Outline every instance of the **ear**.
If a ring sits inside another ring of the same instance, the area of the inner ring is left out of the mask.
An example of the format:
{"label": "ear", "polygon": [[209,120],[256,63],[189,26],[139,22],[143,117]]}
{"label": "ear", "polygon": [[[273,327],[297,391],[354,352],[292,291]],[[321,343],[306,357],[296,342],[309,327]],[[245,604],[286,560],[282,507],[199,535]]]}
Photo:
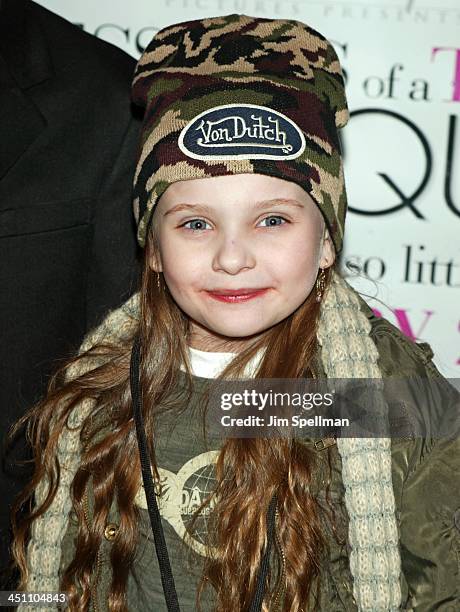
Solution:
{"label": "ear", "polygon": [[335,259],[335,249],[327,227],[325,228],[323,236],[321,240],[320,257],[320,261],[319,266],[324,269],[330,267],[334,263]]}
{"label": "ear", "polygon": [[146,249],[146,255],[148,259],[148,264],[150,268],[153,272],[162,272],[163,270],[162,261],[159,242],[158,236],[155,232],[153,222],[152,222],[148,231]]}
{"label": "ear", "polygon": [[158,253],[153,252],[152,248],[152,252],[149,258],[149,260],[148,264],[150,268],[153,272],[162,272],[163,268],[161,260],[161,255]]}

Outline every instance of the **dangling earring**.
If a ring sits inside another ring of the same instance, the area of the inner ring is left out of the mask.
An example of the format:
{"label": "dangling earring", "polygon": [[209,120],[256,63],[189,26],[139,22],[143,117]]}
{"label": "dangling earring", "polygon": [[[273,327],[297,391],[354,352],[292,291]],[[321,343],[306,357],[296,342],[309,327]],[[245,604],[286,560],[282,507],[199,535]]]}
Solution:
{"label": "dangling earring", "polygon": [[317,279],[316,284],[316,302],[320,302],[325,288],[325,279],[326,275],[324,269],[320,268],[320,272]]}
{"label": "dangling earring", "polygon": [[160,279],[160,275],[158,271],[157,274],[157,283],[158,291],[161,291]]}

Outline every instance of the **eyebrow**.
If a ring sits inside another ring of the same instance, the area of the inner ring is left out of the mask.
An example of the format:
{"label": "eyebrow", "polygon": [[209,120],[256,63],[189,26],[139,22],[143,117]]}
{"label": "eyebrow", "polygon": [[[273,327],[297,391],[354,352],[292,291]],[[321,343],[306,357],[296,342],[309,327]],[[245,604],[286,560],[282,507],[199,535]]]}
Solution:
{"label": "eyebrow", "polygon": [[[296,200],[290,199],[276,198],[276,199],[260,201],[255,203],[252,207],[253,210],[257,210],[265,208],[269,206],[279,206],[286,205],[298,208],[304,208],[304,205]],[[180,203],[175,206],[163,214],[164,217],[173,213],[187,210],[201,212],[213,212],[212,208],[203,204],[196,204]]]}

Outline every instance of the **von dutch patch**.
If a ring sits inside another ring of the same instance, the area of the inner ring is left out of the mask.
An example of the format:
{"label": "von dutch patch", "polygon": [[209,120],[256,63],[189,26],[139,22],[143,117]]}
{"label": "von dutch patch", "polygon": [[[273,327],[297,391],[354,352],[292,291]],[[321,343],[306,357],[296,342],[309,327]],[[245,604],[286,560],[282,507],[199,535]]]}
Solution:
{"label": "von dutch patch", "polygon": [[178,144],[183,153],[189,157],[201,160],[220,160],[240,158],[245,159],[263,159],[286,160],[297,158],[305,149],[306,143],[304,135],[296,123],[283,114],[267,107],[249,104],[230,104],[213,107],[199,114],[183,128],[180,134]]}

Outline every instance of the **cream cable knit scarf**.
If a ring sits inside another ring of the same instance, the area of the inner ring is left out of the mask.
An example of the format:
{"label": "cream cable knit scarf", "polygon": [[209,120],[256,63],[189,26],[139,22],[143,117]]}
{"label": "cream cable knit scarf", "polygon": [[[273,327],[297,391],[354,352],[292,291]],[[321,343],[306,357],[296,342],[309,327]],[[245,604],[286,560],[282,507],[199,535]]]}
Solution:
{"label": "cream cable knit scarf", "polygon": [[[337,438],[337,444],[342,460],[342,477],[345,488],[345,501],[349,516],[350,568],[354,578],[353,591],[359,610],[377,612],[399,610],[401,598],[399,578],[400,574],[400,559],[391,471],[391,440],[387,438]],[[322,363],[328,378],[382,378],[377,362],[378,351],[370,336],[371,323],[359,308],[359,302],[355,291],[338,275],[334,273],[331,284],[322,305],[317,339],[322,347]],[[386,405],[382,395],[379,406],[372,407],[385,417]]]}
{"label": "cream cable knit scarf", "polygon": [[[391,442],[389,438],[338,438],[337,443],[342,460],[342,475],[345,488],[345,501],[349,517],[350,567],[354,580],[353,590],[359,612],[392,612],[399,609],[401,596],[399,579],[400,573],[400,561],[394,497],[391,478]],[[377,364],[378,352],[369,334],[371,326],[367,318],[360,310],[356,291],[335,272],[322,303],[318,335],[326,375],[330,378],[382,378]],[[59,441],[58,457],[61,468],[61,478],[57,493],[49,509],[32,524],[30,541],[27,550],[29,573],[26,591],[57,591],[61,549],[60,544],[65,534],[71,503],[69,488],[78,467],[79,457],[79,430],[65,431]],[[136,329],[138,313],[138,294],[135,294],[125,305],[109,314],[102,324],[85,339],[80,351],[83,352],[98,342],[131,336]],[[93,400],[86,400],[75,408],[69,419],[72,428],[80,426],[93,407]],[[94,366],[87,362],[68,369],[68,379],[75,377]],[[36,503],[43,503],[48,487],[43,480],[36,488]],[[378,409],[384,415],[385,407],[383,399]],[[17,610],[24,612],[32,608],[20,605]]]}

